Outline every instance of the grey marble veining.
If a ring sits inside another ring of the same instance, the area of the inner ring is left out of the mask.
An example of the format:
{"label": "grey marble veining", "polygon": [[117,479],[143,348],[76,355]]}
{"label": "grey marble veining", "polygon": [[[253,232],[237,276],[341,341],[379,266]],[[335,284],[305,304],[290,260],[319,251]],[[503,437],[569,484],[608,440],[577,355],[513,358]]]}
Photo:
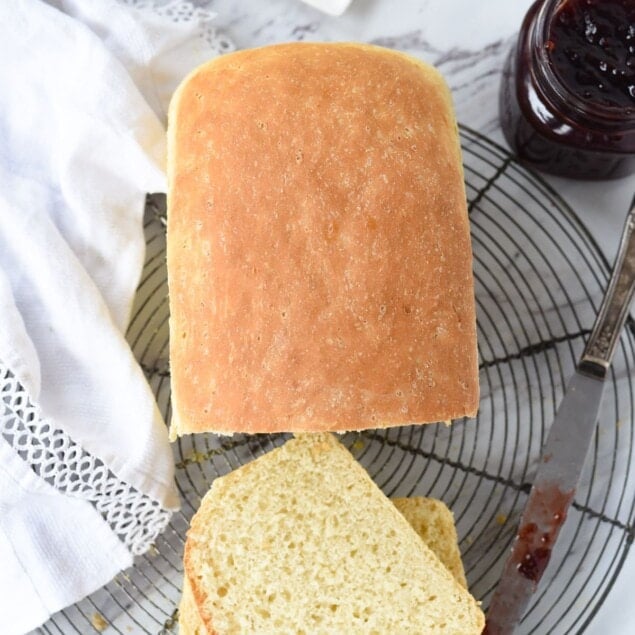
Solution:
{"label": "grey marble veining", "polygon": [[[506,55],[512,45],[515,25],[504,31],[497,31],[491,39],[481,31],[475,43],[469,32],[476,30],[471,20],[457,19],[453,12],[446,9],[441,13],[435,3],[417,2],[382,2],[367,0],[356,0],[345,15],[339,18],[332,18],[295,0],[263,3],[251,2],[234,3],[223,0],[216,0],[210,6],[219,13],[218,22],[240,47],[251,47],[286,41],[362,41],[408,52],[437,66],[445,75],[453,92],[459,121],[488,134],[497,130],[498,79]],[[526,2],[518,2],[516,12],[520,19]],[[453,37],[448,40],[438,34],[449,30],[453,30]],[[437,19],[431,20],[428,11]]]}

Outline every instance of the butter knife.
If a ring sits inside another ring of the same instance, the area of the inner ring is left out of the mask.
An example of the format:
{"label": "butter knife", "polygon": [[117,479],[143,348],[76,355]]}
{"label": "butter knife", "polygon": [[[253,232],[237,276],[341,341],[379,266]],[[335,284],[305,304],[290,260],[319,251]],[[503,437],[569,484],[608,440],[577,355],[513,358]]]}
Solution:
{"label": "butter knife", "polygon": [[516,537],[488,610],[484,635],[508,635],[514,633],[546,568],[559,533],[576,490],[582,469],[596,425],[607,375],[619,338],[627,317],[635,286],[635,197],[624,226],[616,262],[595,323],[575,372],[569,382],[544,446],[536,476],[520,521]]}

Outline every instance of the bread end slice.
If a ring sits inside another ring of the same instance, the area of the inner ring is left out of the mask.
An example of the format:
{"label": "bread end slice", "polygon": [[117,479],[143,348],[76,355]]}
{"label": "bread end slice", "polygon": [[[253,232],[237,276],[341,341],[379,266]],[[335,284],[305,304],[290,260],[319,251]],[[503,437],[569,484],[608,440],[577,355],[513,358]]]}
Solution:
{"label": "bread end slice", "polygon": [[458,539],[452,513],[442,501],[432,498],[414,497],[392,499],[393,503],[425,543],[435,554],[453,576],[464,588],[468,588],[464,570],[458,545]]}

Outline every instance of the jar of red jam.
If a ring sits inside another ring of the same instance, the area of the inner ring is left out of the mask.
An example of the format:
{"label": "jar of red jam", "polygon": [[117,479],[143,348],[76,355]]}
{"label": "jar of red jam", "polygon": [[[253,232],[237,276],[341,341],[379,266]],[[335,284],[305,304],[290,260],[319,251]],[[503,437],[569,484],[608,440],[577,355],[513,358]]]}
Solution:
{"label": "jar of red jam", "polygon": [[521,162],[548,173],[581,179],[606,179],[622,177],[635,171],[635,0],[538,0],[529,10],[522,25],[517,45],[508,58],[504,72],[500,96],[500,110],[501,122],[506,139]]}

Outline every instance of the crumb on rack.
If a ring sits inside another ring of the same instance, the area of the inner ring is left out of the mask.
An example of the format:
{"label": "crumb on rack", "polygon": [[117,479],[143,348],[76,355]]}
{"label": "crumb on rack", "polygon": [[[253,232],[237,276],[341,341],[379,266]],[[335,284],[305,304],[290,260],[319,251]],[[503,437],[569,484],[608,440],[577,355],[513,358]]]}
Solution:
{"label": "crumb on rack", "polygon": [[172,629],[176,626],[178,622],[179,612],[178,608],[176,608],[164,623],[162,632],[172,632]]}
{"label": "crumb on rack", "polygon": [[100,613],[96,612],[91,616],[91,622],[93,626],[98,632],[102,632],[108,627],[108,623],[104,617]]}
{"label": "crumb on rack", "polygon": [[220,452],[212,450],[213,451],[203,452],[195,451],[191,454],[184,458],[174,466],[178,469],[184,469],[187,465],[194,464],[200,464],[210,459],[210,457]]}
{"label": "crumb on rack", "polygon": [[503,525],[507,522],[508,516],[505,514],[501,513],[497,515],[495,520],[497,524],[502,526]]}
{"label": "crumb on rack", "polygon": [[362,450],[365,446],[365,441],[361,438],[357,438],[353,443],[351,448],[357,451],[358,451]]}
{"label": "crumb on rack", "polygon": [[195,451],[187,458],[189,458],[191,462],[197,463],[201,463],[209,459],[209,456],[205,453],[197,451]]}

